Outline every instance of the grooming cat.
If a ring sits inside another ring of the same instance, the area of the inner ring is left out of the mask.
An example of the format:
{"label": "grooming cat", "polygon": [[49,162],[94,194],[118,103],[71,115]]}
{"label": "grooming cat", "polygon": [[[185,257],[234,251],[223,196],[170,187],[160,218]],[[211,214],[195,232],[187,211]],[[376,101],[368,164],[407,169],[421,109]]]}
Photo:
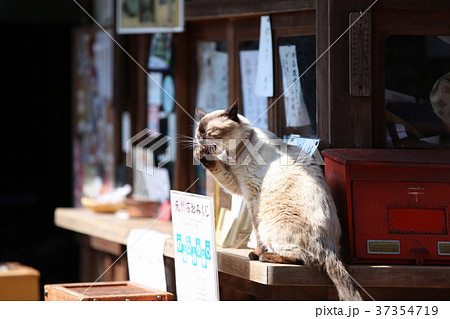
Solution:
{"label": "grooming cat", "polygon": [[264,262],[283,263],[302,263],[323,268],[335,285],[341,300],[363,300],[352,284],[351,279],[339,257],[339,240],[341,233],[340,226],[335,207],[321,169],[310,156],[297,147],[282,143],[274,134],[261,129],[252,127],[246,118],[238,114],[238,106],[236,102],[225,111],[219,110],[207,114],[201,110],[196,111],[200,119],[195,135],[198,145],[194,150],[194,155],[227,192],[243,196],[251,213],[253,225],[258,247],[249,254],[249,258]]}

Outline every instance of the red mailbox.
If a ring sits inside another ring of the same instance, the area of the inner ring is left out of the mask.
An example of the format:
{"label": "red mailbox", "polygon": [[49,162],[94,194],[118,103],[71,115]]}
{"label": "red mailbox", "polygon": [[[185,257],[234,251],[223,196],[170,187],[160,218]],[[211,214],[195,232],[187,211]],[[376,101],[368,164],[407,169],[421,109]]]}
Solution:
{"label": "red mailbox", "polygon": [[325,158],[325,176],[335,200],[343,229],[342,242],[342,253],[345,260],[351,263],[439,264],[450,264],[450,150],[385,150],[363,149],[330,149],[322,151]]}

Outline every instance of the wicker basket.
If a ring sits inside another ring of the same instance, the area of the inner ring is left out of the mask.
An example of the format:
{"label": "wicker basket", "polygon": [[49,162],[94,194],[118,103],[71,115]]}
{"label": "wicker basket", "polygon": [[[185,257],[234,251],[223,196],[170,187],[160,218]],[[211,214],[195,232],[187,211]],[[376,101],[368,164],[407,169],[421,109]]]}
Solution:
{"label": "wicker basket", "polygon": [[150,217],[154,218],[157,217],[160,203],[159,202],[138,200],[130,198],[125,199],[125,205],[127,210],[130,217]]}
{"label": "wicker basket", "polygon": [[81,204],[85,207],[95,212],[104,213],[113,213],[123,208],[124,207],[124,203],[123,202],[111,204],[112,203],[103,203],[99,202],[94,199],[86,197],[82,197],[81,200]]}

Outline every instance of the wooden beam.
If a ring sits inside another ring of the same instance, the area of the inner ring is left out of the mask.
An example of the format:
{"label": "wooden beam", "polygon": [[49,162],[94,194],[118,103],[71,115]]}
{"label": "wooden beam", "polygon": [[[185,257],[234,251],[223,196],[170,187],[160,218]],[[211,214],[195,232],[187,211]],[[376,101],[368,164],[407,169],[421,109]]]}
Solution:
{"label": "wooden beam", "polygon": [[189,1],[185,2],[185,17],[186,21],[190,21],[221,18],[240,17],[259,15],[263,15],[286,12],[315,9],[316,0],[283,0],[279,1],[265,0],[256,1],[242,0],[231,0],[218,2],[209,0],[197,0],[195,1]]}

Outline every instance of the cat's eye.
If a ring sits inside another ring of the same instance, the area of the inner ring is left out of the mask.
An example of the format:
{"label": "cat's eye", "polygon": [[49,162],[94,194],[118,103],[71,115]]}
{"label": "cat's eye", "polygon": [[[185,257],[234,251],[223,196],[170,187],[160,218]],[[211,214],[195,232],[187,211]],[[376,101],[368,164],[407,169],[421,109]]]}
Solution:
{"label": "cat's eye", "polygon": [[213,137],[217,137],[221,135],[221,134],[220,130],[214,129],[210,130],[208,130],[207,135]]}

